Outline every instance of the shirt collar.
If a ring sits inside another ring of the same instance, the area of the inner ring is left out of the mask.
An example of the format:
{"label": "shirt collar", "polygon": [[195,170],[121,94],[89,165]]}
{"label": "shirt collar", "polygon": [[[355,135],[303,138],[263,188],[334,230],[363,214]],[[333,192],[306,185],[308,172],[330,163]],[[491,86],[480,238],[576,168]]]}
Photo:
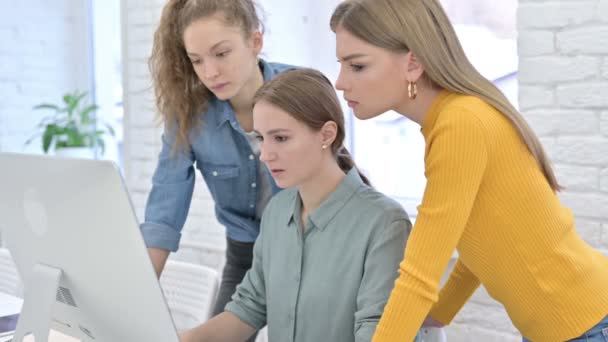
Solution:
{"label": "shirt collar", "polygon": [[[356,168],[352,168],[346,175],[336,189],[309,215],[309,219],[316,228],[322,231],[326,228],[331,221],[341,210],[360,187],[365,185]],[[294,191],[291,199],[291,204],[288,206],[286,226],[289,226],[291,222],[300,218],[302,202],[298,192]]]}
{"label": "shirt collar", "polygon": [[[218,114],[217,127],[218,127],[227,122],[234,124],[235,116],[233,109],[229,102],[230,101],[220,100],[213,96],[213,101],[212,106],[216,106],[216,109]],[[277,72],[263,59],[259,59],[258,62],[259,67],[263,75],[264,83],[276,76]]]}

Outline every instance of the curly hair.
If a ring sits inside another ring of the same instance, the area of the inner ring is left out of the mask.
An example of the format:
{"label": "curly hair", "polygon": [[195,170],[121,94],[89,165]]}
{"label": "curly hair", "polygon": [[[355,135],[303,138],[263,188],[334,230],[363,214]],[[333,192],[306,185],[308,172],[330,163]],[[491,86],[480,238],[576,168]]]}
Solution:
{"label": "curly hair", "polygon": [[212,94],[202,83],[197,76],[187,55],[183,40],[183,32],[194,21],[220,13],[227,24],[237,26],[243,30],[243,34],[247,36],[256,30],[262,30],[262,25],[256,10],[256,4],[251,0],[169,0],[163,9],[158,28],[155,32],[151,56],[147,62],[152,76],[156,102],[160,117],[170,132],[176,130],[176,141],[174,149],[181,148],[189,150],[190,146],[190,139],[189,132],[200,124],[200,114],[206,110]]}

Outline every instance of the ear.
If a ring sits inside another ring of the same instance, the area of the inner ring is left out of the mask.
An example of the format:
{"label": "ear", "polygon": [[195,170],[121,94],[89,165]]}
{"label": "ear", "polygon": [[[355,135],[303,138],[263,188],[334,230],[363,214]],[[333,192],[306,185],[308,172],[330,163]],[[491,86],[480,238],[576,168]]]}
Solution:
{"label": "ear", "polygon": [[411,82],[417,82],[424,72],[424,67],[419,61],[416,55],[410,50],[405,56],[405,62],[406,68],[405,72],[406,79]]}
{"label": "ear", "polygon": [[257,30],[252,33],[250,41],[254,52],[256,56],[260,53],[263,47],[263,35],[259,30],[258,32]]}
{"label": "ear", "polygon": [[320,131],[321,139],[322,139],[321,143],[324,145],[331,146],[331,145],[334,141],[336,138],[338,128],[337,124],[333,121],[327,121],[322,127]]}

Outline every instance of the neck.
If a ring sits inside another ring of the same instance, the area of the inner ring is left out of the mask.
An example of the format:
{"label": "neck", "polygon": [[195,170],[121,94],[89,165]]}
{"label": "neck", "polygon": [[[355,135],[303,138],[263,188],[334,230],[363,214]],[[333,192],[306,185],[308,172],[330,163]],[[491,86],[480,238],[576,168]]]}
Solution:
{"label": "neck", "polygon": [[243,86],[239,92],[232,98],[229,101],[233,109],[237,115],[243,115],[245,114],[252,115],[251,113],[253,105],[253,98],[258,89],[262,86],[264,82],[263,75],[256,62],[256,66],[254,67],[254,71],[251,76]]}
{"label": "neck", "polygon": [[320,206],[321,203],[337,188],[346,175],[333,159],[324,167],[318,170],[313,177],[306,182],[298,186],[298,191],[302,200],[302,213],[306,216]]}
{"label": "neck", "polygon": [[426,87],[419,92],[417,98],[412,100],[408,98],[404,99],[400,105],[395,109],[395,111],[405,116],[409,119],[417,123],[422,126],[426,114],[439,94],[441,90],[431,87]]}

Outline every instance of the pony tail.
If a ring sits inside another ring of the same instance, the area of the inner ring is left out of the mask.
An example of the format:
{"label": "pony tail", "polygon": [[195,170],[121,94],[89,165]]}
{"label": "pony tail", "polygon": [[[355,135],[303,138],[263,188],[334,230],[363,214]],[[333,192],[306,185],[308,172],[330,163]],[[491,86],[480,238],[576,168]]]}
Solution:
{"label": "pony tail", "polygon": [[347,149],[343,146],[339,148],[336,154],[337,162],[339,166],[345,173],[349,172],[354,167],[363,181],[366,185],[371,186],[371,182],[369,180],[357,167],[351,155]]}

